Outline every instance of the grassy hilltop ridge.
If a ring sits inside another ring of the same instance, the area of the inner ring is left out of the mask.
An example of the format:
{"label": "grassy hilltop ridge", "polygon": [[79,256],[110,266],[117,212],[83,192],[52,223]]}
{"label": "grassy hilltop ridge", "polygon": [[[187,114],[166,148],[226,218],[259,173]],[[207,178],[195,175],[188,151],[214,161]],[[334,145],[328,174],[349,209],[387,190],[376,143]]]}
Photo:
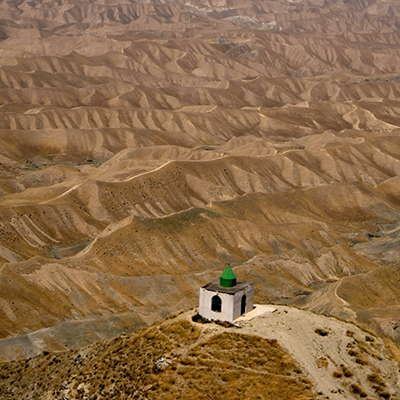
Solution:
{"label": "grassy hilltop ridge", "polygon": [[[119,337],[109,341],[102,341],[80,350],[58,353],[47,353],[26,361],[8,363],[0,366],[0,398],[29,399],[192,399],[226,398],[235,399],[256,399],[260,398],[287,399],[313,399],[313,394],[309,380],[301,372],[297,365],[276,340],[267,340],[260,337],[228,332],[212,335],[202,334],[199,327],[186,320],[169,320],[138,332],[130,337]],[[156,367],[156,363],[162,356],[166,361],[160,365],[160,371]]]}
{"label": "grassy hilltop ridge", "polygon": [[131,335],[123,335],[110,340],[99,341],[81,349],[55,353],[48,352],[31,359],[0,364],[0,399],[31,400],[160,399],[227,399],[320,400],[326,399],[337,400],[366,398],[370,400],[399,399],[399,364],[382,339],[351,324],[291,307],[258,305],[255,310],[238,319],[235,327],[222,324],[192,322],[195,311],[191,310],[142,329]]}

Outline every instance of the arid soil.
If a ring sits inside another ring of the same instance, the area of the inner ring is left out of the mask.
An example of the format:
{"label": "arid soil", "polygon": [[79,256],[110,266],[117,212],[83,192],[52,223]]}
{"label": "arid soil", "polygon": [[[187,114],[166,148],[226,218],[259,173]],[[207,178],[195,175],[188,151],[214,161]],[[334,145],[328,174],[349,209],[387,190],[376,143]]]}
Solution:
{"label": "arid soil", "polygon": [[217,277],[229,262],[239,278],[255,282],[258,302],[294,303],[299,307],[363,323],[399,341],[399,314],[400,119],[400,2],[376,0],[293,0],[85,1],[65,0],[35,1],[13,0],[0,2],[0,339],[0,359],[10,359],[10,339],[18,356],[31,356],[47,349],[67,349],[134,330],[170,314],[197,304],[198,287]]}
{"label": "arid soil", "polygon": [[[255,334],[267,338],[275,338],[290,354],[312,381],[313,386],[321,398],[326,398],[339,400],[344,399],[361,398],[398,398],[400,379],[398,364],[383,341],[358,327],[333,318],[329,318],[319,315],[290,307],[258,305],[253,311],[244,316],[239,318],[238,324],[242,327],[241,332],[247,334]],[[379,388],[371,377],[374,373],[387,383]],[[360,391],[354,389],[360,387]]]}

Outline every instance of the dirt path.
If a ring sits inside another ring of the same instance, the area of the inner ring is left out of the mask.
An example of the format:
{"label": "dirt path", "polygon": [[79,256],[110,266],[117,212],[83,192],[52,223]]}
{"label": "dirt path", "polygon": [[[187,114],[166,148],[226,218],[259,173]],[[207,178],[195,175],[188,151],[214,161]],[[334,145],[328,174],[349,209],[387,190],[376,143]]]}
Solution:
{"label": "dirt path", "polygon": [[[378,337],[366,342],[366,336],[372,336],[354,325],[320,315],[290,307],[270,305],[256,305],[254,310],[234,321],[241,328],[224,328],[215,324],[200,325],[203,331],[200,341],[207,340],[212,336],[227,330],[245,334],[252,334],[261,336],[268,339],[277,339],[281,346],[286,349],[312,381],[319,399],[341,400],[348,399],[359,399],[360,395],[352,393],[351,385],[357,385],[368,395],[367,399],[381,399],[372,388],[366,376],[377,372],[385,379],[387,392],[392,394],[392,399],[400,397],[400,382],[397,364],[389,358],[385,351],[383,342]],[[341,372],[341,365],[348,367],[354,374],[349,377],[334,377],[334,372]],[[359,354],[358,359],[365,361],[364,366],[356,361],[356,357],[349,354],[350,349]],[[182,314],[183,318],[191,319],[194,311]]]}

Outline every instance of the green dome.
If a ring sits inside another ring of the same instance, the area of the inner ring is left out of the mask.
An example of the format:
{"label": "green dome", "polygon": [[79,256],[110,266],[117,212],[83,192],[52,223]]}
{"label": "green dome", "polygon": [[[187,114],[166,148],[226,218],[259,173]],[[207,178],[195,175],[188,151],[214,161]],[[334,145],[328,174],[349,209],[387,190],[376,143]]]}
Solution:
{"label": "green dome", "polygon": [[227,267],[224,271],[220,277],[220,286],[225,287],[231,287],[236,286],[236,277],[231,268],[230,267],[229,263]]}

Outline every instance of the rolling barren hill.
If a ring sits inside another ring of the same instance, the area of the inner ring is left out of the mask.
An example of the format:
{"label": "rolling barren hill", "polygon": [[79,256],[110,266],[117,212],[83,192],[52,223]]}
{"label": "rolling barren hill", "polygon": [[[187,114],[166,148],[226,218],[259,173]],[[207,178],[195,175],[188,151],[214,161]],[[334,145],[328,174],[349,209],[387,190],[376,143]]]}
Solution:
{"label": "rolling barren hill", "polygon": [[400,4],[396,1],[369,0],[157,1],[34,1],[14,0],[0,2],[0,324],[0,358],[29,357],[47,349],[68,349],[139,328],[174,312],[197,304],[198,287],[215,278],[229,261],[238,277],[254,281],[259,302],[292,303],[309,309],[367,323],[398,341],[400,289],[397,280],[398,269],[400,141],[400,45]]}

